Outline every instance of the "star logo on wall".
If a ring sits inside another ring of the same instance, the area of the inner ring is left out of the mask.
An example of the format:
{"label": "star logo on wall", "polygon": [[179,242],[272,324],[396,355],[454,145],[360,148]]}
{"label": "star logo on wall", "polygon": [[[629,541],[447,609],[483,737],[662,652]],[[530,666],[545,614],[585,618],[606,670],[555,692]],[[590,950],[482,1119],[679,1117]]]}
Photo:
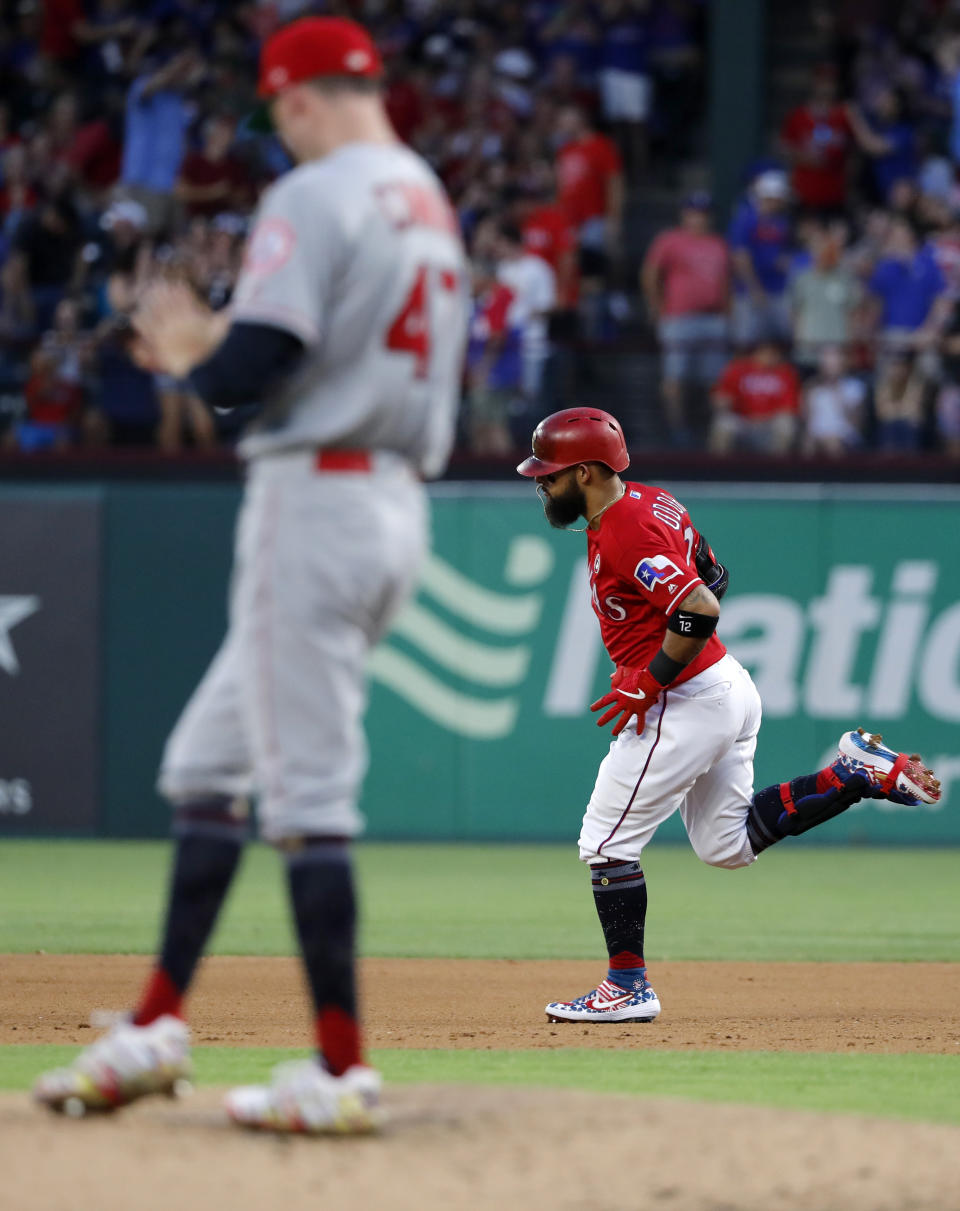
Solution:
{"label": "star logo on wall", "polygon": [[40,609],[40,598],[29,595],[0,595],[0,668],[13,677],[19,673],[20,667],[12,642],[10,633],[13,628]]}

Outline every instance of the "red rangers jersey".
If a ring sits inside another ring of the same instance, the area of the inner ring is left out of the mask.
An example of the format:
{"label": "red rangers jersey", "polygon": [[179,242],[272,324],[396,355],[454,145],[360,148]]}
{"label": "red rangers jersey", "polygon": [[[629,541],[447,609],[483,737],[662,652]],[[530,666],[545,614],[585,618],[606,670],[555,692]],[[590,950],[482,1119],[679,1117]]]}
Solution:
{"label": "red rangers jersey", "polygon": [[[661,646],[670,615],[693,588],[703,583],[696,570],[694,556],[699,537],[685,508],[663,489],[628,481],[623,497],[603,513],[598,530],[587,529],[590,580],[593,608],[599,619],[603,642],[610,657],[618,665],[645,668]],[[715,633],[710,637],[701,653],[683,670],[674,684],[682,683],[717,662],[727,651]]]}

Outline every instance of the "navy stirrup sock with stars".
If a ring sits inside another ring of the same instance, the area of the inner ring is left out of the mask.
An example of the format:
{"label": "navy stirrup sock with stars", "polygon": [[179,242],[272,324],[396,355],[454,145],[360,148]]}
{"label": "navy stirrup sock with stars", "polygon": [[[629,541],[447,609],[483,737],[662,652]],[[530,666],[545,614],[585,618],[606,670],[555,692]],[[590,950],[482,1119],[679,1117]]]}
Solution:
{"label": "navy stirrup sock with stars", "polygon": [[607,979],[627,991],[642,986],[645,979],[645,965],[643,955],[645,918],[647,905],[647,891],[643,872],[638,862],[613,861],[590,867],[594,900],[607,947],[609,959]]}

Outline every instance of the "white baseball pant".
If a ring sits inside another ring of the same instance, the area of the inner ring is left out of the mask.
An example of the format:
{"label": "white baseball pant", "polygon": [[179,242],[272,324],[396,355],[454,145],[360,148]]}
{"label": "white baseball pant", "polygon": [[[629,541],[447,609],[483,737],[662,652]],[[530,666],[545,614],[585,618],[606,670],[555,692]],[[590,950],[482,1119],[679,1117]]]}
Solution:
{"label": "white baseball pant", "polygon": [[753,793],[753,760],[761,717],[761,699],[748,673],[730,654],[680,686],[666,690],[648,714],[640,736],[630,724],[614,742],[600,766],[595,786],[586,810],[579,841],[581,860],[592,865],[608,860],[637,861],[659,825],[678,809],[696,855],[710,865],[735,869],[756,860],[744,828]]}
{"label": "white baseball pant", "polygon": [[296,451],[253,460],[238,522],[228,632],[222,645],[167,741],[158,786],[174,804],[213,794],[236,796],[257,793],[260,834],[270,842],[307,835],[355,836],[364,823],[356,805],[368,758],[362,719],[366,704],[365,659],[415,585],[428,544],[428,505],[425,490],[400,458],[383,453],[373,454],[374,468],[367,472],[317,470],[314,451]]}

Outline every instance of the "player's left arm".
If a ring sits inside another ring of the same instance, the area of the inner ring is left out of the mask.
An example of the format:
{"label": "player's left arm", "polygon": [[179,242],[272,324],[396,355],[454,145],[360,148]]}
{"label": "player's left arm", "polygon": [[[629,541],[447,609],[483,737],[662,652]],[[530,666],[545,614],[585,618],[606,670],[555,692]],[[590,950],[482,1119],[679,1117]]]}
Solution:
{"label": "player's left arm", "polygon": [[303,342],[289,330],[273,325],[233,320],[227,311],[212,312],[185,283],[159,282],[148,288],[132,320],[146,347],[144,358],[149,366],[188,380],[192,389],[207,405],[222,411],[259,400],[281,380],[298,369],[304,350]]}
{"label": "player's left arm", "polygon": [[210,357],[223,342],[229,328],[230,318],[227,311],[213,312],[186,282],[170,281],[161,278],[148,286],[139,300],[132,318],[133,325],[146,346],[146,361],[153,363],[149,368],[161,370],[182,379],[196,366]]}
{"label": "player's left arm", "polygon": [[611,678],[611,691],[592,704],[591,711],[606,709],[596,722],[601,727],[616,718],[612,733],[615,737],[634,719],[638,735],[643,731],[647,711],[703,649],[716,628],[720,612],[719,602],[705,585],[697,583],[684,597],[670,615],[661,648],[645,668],[618,667]]}

